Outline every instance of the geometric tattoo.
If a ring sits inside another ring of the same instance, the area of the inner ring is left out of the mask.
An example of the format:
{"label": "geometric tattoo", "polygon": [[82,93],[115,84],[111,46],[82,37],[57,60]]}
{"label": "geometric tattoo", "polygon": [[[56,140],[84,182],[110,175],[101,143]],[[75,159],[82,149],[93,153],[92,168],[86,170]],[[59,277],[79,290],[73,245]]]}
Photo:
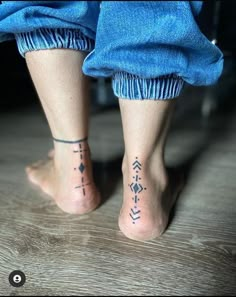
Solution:
{"label": "geometric tattoo", "polygon": [[129,214],[132,220],[133,220],[133,224],[136,224],[134,223],[142,217],[140,215],[141,211],[138,207],[138,203],[140,200],[140,196],[139,194],[144,190],[146,190],[145,186],[144,188],[140,181],[141,179],[139,175],[139,173],[142,169],[142,165],[141,164],[138,160],[138,157],[136,157],[136,159],[134,163],[132,165],[135,172],[135,174],[133,177],[134,181],[130,184],[128,184],[128,185],[133,193],[133,195],[132,199],[134,202],[134,206]]}
{"label": "geometric tattoo", "polygon": [[53,137],[53,140],[57,142],[65,143],[70,144],[74,144],[83,142],[87,140],[87,136],[86,138],[74,141],[71,141],[59,139]]}
{"label": "geometric tattoo", "polygon": [[82,143],[79,143],[79,145],[78,149],[77,149],[72,152],[80,154],[80,163],[78,167],[76,168],[74,168],[74,170],[78,170],[82,174],[81,179],[81,184],[75,187],[75,189],[82,189],[83,195],[85,195],[86,194],[85,187],[92,183],[85,183],[84,181],[84,177],[83,175],[86,168],[83,161],[84,157],[84,152],[86,152],[89,150],[83,147]]}
{"label": "geometric tattoo", "polygon": [[59,139],[53,137],[53,139],[54,141],[63,143],[68,144],[72,144],[76,145],[76,149],[73,150],[73,153],[79,153],[80,155],[80,163],[78,167],[73,169],[75,170],[79,170],[82,175],[81,179],[81,183],[80,185],[75,187],[75,189],[77,189],[81,188],[83,192],[83,195],[85,195],[85,187],[91,183],[85,183],[83,174],[86,168],[83,162],[84,156],[84,152],[87,152],[88,150],[89,149],[85,149],[84,146],[83,142],[87,141],[88,138],[86,136],[86,138],[74,141],[71,141]]}

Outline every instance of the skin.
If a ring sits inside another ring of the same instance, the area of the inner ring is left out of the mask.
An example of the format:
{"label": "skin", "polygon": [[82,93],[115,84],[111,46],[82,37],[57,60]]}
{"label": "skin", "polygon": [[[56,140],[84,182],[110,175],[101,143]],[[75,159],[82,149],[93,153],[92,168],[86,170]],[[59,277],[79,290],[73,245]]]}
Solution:
{"label": "skin", "polygon": [[[40,187],[44,192],[51,196],[63,211],[74,214],[84,214],[97,208],[100,202],[100,195],[93,180],[92,167],[88,140],[84,140],[88,135],[89,126],[88,122],[89,106],[89,79],[83,75],[81,68],[86,54],[78,51],[62,49],[34,51],[26,53],[26,62],[34,84],[47,118],[53,137],[60,141],[54,141],[54,149],[50,152],[47,160],[38,162],[28,166],[26,170],[29,180]],[[161,235],[167,227],[170,211],[182,186],[180,177],[175,177],[173,183],[166,169],[164,159],[165,143],[176,100],[157,101],[145,100],[129,100],[119,99],[125,144],[125,152],[122,166],[124,190],[123,204],[119,218],[119,225],[122,232],[128,237],[134,240],[150,240]],[[139,191],[134,185],[138,182]]]}

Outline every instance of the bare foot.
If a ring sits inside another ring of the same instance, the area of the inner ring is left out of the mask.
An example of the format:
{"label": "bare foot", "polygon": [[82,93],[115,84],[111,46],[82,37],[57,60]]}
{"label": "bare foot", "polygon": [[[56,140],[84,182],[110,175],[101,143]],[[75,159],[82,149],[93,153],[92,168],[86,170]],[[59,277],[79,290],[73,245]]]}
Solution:
{"label": "bare foot", "polygon": [[170,212],[174,204],[179,193],[183,187],[184,181],[182,177],[176,176],[174,180],[172,176],[167,176],[164,166],[154,166],[155,162],[141,160],[138,156],[133,158],[132,163],[128,164],[125,157],[123,163],[124,199],[119,219],[119,225],[120,229],[128,238],[139,241],[151,240],[161,235],[166,229],[168,224]]}
{"label": "bare foot", "polygon": [[26,167],[27,174],[30,181],[40,187],[44,192],[52,197],[60,208],[67,213],[76,214],[84,214],[96,209],[100,202],[100,195],[94,183],[92,173],[92,165],[91,163],[89,147],[87,142],[81,142],[83,143],[69,144],[62,144],[64,143],[57,144],[58,148],[56,151],[52,150],[49,154],[49,159],[44,161],[37,162],[30,166]]}

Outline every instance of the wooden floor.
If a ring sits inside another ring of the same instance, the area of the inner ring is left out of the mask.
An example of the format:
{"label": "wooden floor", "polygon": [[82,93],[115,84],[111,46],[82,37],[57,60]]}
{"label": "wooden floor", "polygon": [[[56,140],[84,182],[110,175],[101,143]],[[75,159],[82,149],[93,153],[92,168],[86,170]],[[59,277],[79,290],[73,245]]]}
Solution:
{"label": "wooden floor", "polygon": [[[187,184],[177,203],[172,221],[166,233],[159,239],[145,243],[135,242],[125,238],[119,230],[117,221],[122,198],[122,178],[120,168],[123,146],[120,116],[118,109],[92,115],[91,128],[91,145],[96,179],[104,198],[104,204],[93,213],[85,216],[74,216],[63,213],[41,193],[28,183],[24,171],[25,165],[44,156],[52,144],[46,122],[39,108],[20,110],[1,114],[0,119],[1,138],[0,155],[0,294],[9,296],[26,295],[42,296],[49,295],[67,296],[72,295],[162,295],[234,296],[236,292],[236,113],[216,116],[208,121],[201,120],[198,115],[191,114],[174,120],[168,141],[166,158],[169,166],[176,166],[183,169],[187,175]],[[26,275],[27,281],[22,288],[12,288],[8,281],[8,276],[14,270],[22,270]]]}

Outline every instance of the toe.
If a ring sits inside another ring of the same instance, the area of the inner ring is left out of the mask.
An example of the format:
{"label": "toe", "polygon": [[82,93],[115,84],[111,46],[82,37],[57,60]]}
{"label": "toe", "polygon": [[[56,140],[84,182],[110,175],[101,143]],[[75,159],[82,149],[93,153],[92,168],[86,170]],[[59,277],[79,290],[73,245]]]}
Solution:
{"label": "toe", "polygon": [[54,158],[55,151],[53,150],[55,149],[51,149],[48,153],[48,157],[51,159]]}
{"label": "toe", "polygon": [[38,168],[43,166],[45,163],[45,161],[40,160],[30,165],[31,168],[34,169],[38,169]]}
{"label": "toe", "polygon": [[27,174],[30,173],[31,169],[31,166],[27,166],[26,165],[25,170]]}

